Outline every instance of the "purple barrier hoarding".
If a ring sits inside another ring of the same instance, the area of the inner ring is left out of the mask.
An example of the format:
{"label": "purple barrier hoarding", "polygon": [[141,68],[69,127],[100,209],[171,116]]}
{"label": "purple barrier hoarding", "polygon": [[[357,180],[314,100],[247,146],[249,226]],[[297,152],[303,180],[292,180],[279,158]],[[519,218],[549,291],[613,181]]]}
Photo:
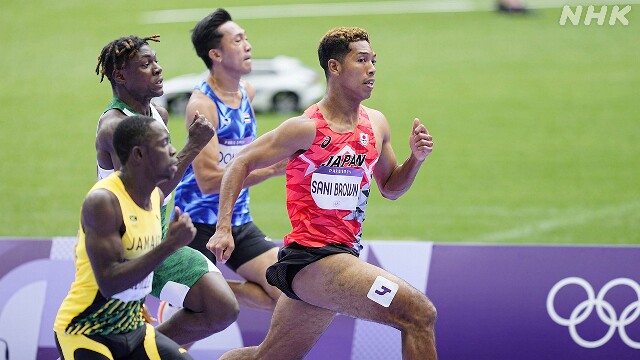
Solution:
{"label": "purple barrier hoarding", "polygon": [[436,329],[439,354],[442,359],[516,359],[520,360],[561,359],[640,359],[640,285],[640,247],[525,246],[435,245],[433,251],[427,291],[437,308],[439,318]]}
{"label": "purple barrier hoarding", "polygon": [[[368,241],[362,252],[362,258],[405,279],[415,287],[429,295],[436,305],[439,315],[436,331],[439,359],[505,359],[640,359],[640,260],[640,247],[602,247],[451,245],[424,242]],[[51,330],[56,311],[74,276],[72,253],[74,238],[48,239],[0,239],[0,338],[8,342],[12,360],[53,360],[57,358]],[[400,334],[397,330],[369,322],[338,316],[307,357],[308,360],[333,359],[374,360],[400,359]],[[266,334],[271,313],[242,308],[238,321],[222,332],[197,342],[189,351],[195,359],[214,359],[231,348],[258,344]],[[147,303],[154,312],[157,308],[158,301],[150,296]],[[234,279],[234,274],[222,265],[224,275]],[[4,349],[0,343],[0,360]]]}

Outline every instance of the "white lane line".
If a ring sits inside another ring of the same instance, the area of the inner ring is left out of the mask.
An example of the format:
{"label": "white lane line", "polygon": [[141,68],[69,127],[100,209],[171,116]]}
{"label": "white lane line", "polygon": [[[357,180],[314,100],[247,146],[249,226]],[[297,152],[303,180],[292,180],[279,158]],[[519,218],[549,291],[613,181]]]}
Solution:
{"label": "white lane line", "polygon": [[[298,17],[313,17],[402,14],[416,13],[465,12],[486,11],[495,10],[495,2],[487,0],[483,1],[455,0],[426,1],[415,0],[411,1],[346,2],[338,3],[304,4],[249,6],[225,7],[234,19],[268,19]],[[214,8],[193,8],[191,9],[178,9],[149,11],[142,14],[141,22],[145,24],[196,22],[214,10]],[[534,9],[551,8],[561,8],[565,5],[615,5],[638,4],[640,0],[539,0],[527,2],[527,6]]]}
{"label": "white lane line", "polygon": [[520,227],[476,236],[465,241],[468,242],[499,242],[519,239],[565,227],[582,224],[591,221],[624,215],[628,213],[640,211],[640,202],[633,202],[614,206],[604,207],[595,211],[590,211],[577,214],[570,216],[551,219],[546,220]]}
{"label": "white lane line", "polygon": [[[300,17],[348,16],[355,15],[402,14],[408,13],[441,12],[460,12],[473,11],[475,6],[471,1],[440,1],[434,2],[428,1],[402,1],[341,3],[273,5],[229,7],[225,8],[235,19],[256,19]],[[183,9],[152,11],[143,14],[142,23],[169,23],[198,21],[215,9],[201,8],[199,9]]]}

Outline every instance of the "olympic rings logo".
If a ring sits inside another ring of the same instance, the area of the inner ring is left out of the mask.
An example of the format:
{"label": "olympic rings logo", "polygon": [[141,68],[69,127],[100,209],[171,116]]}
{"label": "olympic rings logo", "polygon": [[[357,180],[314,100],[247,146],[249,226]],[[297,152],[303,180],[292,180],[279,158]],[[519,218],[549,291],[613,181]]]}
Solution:
{"label": "olympic rings logo", "polygon": [[[631,348],[640,349],[640,342],[634,341],[627,335],[626,326],[637,320],[640,316],[640,285],[630,278],[617,278],[606,283],[596,296],[593,287],[585,280],[578,277],[568,277],[555,284],[551,289],[547,298],[547,311],[552,320],[560,325],[568,327],[571,338],[579,345],[586,348],[597,348],[607,343],[612,337],[617,329],[623,342]],[[558,315],[554,307],[554,300],[559,290],[568,285],[578,285],[585,290],[587,298],[575,307],[568,318],[564,318]],[[603,299],[608,291],[615,287],[621,285],[629,286],[635,292],[638,299],[630,304],[623,310],[618,318],[616,311],[610,303]],[[576,327],[587,319],[595,308],[598,316],[603,323],[610,327],[602,338],[594,341],[585,340],[579,335]]]}

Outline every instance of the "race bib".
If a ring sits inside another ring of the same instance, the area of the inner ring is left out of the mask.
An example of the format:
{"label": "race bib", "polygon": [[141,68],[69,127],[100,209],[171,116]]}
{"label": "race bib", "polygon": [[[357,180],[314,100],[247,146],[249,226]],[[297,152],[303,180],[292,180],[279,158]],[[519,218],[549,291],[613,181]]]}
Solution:
{"label": "race bib", "polygon": [[364,170],[355,168],[327,167],[321,166],[313,173],[311,183],[311,193],[316,205],[320,208],[328,210],[347,210],[354,211],[357,206],[360,193],[360,186],[364,174]]}
{"label": "race bib", "polygon": [[252,137],[248,137],[243,139],[219,139],[219,166],[223,168],[227,166],[232,159],[247,145],[252,141]]}

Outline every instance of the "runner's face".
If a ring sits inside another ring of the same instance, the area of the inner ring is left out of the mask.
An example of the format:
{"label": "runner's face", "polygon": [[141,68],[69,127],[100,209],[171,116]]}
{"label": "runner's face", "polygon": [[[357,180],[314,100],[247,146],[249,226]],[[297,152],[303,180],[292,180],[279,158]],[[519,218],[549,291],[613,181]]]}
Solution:
{"label": "runner's face", "polygon": [[350,51],[346,56],[341,66],[342,70],[340,74],[341,83],[345,90],[352,93],[357,97],[363,100],[370,97],[374,86],[375,76],[376,70],[375,66],[376,62],[376,56],[368,41],[362,41],[354,42],[349,45]]}
{"label": "runner's face", "polygon": [[127,62],[123,71],[125,78],[125,85],[130,93],[147,98],[151,98],[159,96],[163,94],[163,87],[162,68],[158,63],[155,51],[149,45],[144,45],[139,50],[135,56]]}
{"label": "runner's face", "polygon": [[236,71],[242,75],[247,74],[251,72],[251,45],[249,42],[244,29],[234,22],[228,21],[219,27],[219,31],[223,34],[220,45],[220,49],[222,58],[222,63],[229,71]]}
{"label": "runner's face", "polygon": [[177,170],[177,165],[178,161],[176,155],[176,149],[170,144],[168,131],[157,121],[155,121],[150,125],[151,129],[149,139],[145,147],[148,157],[147,162],[146,163],[150,174],[155,174],[156,185],[173,177]]}

